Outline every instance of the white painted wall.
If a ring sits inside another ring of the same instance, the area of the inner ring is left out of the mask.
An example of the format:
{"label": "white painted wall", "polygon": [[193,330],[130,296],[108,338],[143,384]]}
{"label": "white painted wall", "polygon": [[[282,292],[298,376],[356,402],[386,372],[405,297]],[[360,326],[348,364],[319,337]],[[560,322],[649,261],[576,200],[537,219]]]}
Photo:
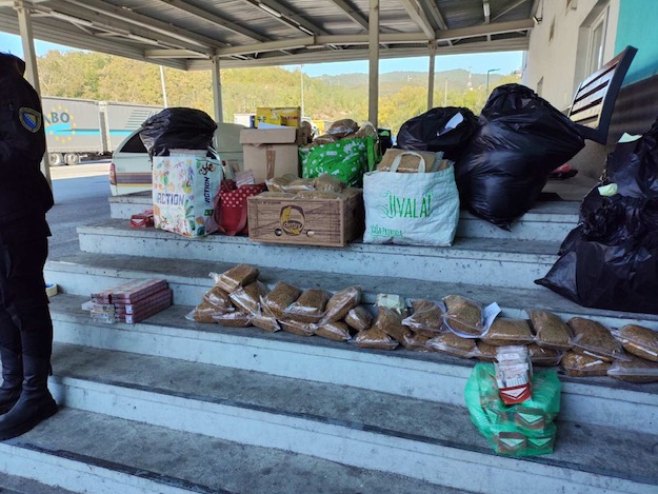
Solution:
{"label": "white painted wall", "polygon": [[604,62],[614,57],[614,51],[620,0],[547,0],[543,0],[543,13],[541,5],[537,15],[542,17],[542,21],[531,31],[528,51],[524,59],[524,67],[522,79],[524,84],[536,90],[539,82],[543,77],[541,95],[559,109],[564,110],[569,106],[578,83],[588,75],[584,68],[587,56],[587,36],[585,26],[604,9],[608,9],[608,18],[603,57]]}

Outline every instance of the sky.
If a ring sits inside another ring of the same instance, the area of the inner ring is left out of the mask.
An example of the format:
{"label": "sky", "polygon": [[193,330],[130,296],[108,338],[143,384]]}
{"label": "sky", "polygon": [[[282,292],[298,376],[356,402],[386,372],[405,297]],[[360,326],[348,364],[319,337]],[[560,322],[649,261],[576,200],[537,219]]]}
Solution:
{"label": "sky", "polygon": [[[0,51],[11,53],[18,56],[23,56],[23,51],[20,37],[12,34],[0,32]],[[38,56],[44,55],[46,53],[51,50],[67,51],[72,49],[71,48],[43,41],[35,40],[35,46]]]}
{"label": "sky", "polygon": [[[499,69],[496,73],[507,74],[520,69],[522,64],[522,52],[516,52],[502,52],[478,54],[458,55],[436,56],[435,67],[437,72],[455,69],[466,69],[476,73],[485,73],[491,69]],[[337,75],[347,73],[368,73],[368,61],[355,61],[353,62],[342,62],[315,64],[304,64],[303,69],[304,73],[311,76],[330,75]],[[380,61],[380,73],[403,71],[427,71],[429,67],[429,57],[416,57],[400,59],[386,59]],[[298,65],[293,67],[297,69]]]}
{"label": "sky", "polygon": [[[498,69],[497,73],[508,74],[521,68],[522,60],[522,52],[505,52],[459,55],[437,56],[436,61],[436,72],[460,68],[469,70],[476,73],[485,73],[489,70]],[[348,73],[368,73],[368,61],[356,61],[354,62],[343,62],[312,64],[304,64],[303,69],[304,73],[313,77],[323,75],[336,75]],[[380,73],[399,71],[428,71],[428,57],[383,60],[380,61]],[[9,52],[21,57],[23,52],[20,38],[15,35],[0,32],[0,51]],[[41,56],[51,50],[67,51],[73,49],[68,47],[51,43],[35,40],[37,55]],[[299,65],[283,67],[297,70]]]}

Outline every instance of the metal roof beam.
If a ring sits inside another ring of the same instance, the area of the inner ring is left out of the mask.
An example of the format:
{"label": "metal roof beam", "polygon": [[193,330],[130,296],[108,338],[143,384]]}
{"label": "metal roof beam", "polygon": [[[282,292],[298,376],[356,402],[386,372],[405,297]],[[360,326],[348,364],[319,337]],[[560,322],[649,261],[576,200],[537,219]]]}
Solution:
{"label": "metal roof beam", "polygon": [[149,49],[144,52],[144,54],[147,58],[158,59],[163,58],[168,59],[166,58],[174,59],[178,58],[185,59],[195,58],[206,59],[207,57],[203,56],[191,51],[180,49]]}
{"label": "metal roof beam", "polygon": [[[435,0],[420,0],[421,5],[424,7],[426,12],[428,12],[440,30],[448,30],[448,26]],[[452,41],[448,40],[448,44],[452,46]]]}
{"label": "metal roof beam", "polygon": [[409,16],[421,29],[429,40],[434,40],[436,35],[435,30],[421,6],[417,0],[400,0],[402,4]]}
{"label": "metal roof beam", "polygon": [[[141,61],[146,61],[144,51],[126,43],[118,43],[109,39],[95,37],[79,31],[68,30],[64,31],[56,29],[53,24],[41,20],[33,22],[33,29],[35,37],[41,40],[73,47],[84,50],[91,50]],[[8,16],[0,12],[0,31],[20,35],[17,24],[17,20],[15,15]],[[167,59],[157,62],[170,67],[186,70],[187,66],[185,62],[178,60]]]}
{"label": "metal roof beam", "polygon": [[201,49],[197,46],[193,44],[183,42],[173,37],[168,36],[124,22],[114,19],[100,18],[98,14],[90,10],[80,8],[62,3],[52,2],[53,8],[44,6],[33,6],[32,9],[45,17],[59,18],[74,23],[79,23],[83,26],[97,30],[125,36],[127,38],[143,42],[148,44],[155,45],[162,43],[176,47],[189,49],[206,54],[210,54],[210,49]]}
{"label": "metal roof beam", "polygon": [[534,0],[532,6],[531,5],[530,17],[533,18],[537,15],[537,13],[539,6],[541,0]]}
{"label": "metal roof beam", "polygon": [[304,28],[311,31],[317,35],[321,35],[330,34],[315,24],[309,21],[298,12],[294,10],[283,1],[275,0],[259,0],[261,4],[267,5],[271,8],[279,11],[286,17],[292,20]]}
{"label": "metal roof beam", "polygon": [[[97,21],[93,20],[94,14],[67,6],[59,6],[56,10],[51,8],[45,7],[35,6],[31,9],[36,13],[33,17],[59,19],[68,22],[81,28],[84,27],[88,34],[100,37],[107,36],[121,36],[142,42],[151,45],[156,45],[160,44],[157,33],[138,28],[129,24],[105,20],[101,23]],[[166,38],[160,41],[167,42]],[[181,43],[174,40],[178,45]]]}
{"label": "metal roof beam", "polygon": [[[222,59],[222,68],[239,68],[265,66],[272,66],[304,63],[305,64],[342,61],[368,60],[369,49],[361,48],[360,49],[338,50],[326,50],[322,51],[314,50],[288,56],[265,56],[257,59],[239,60],[230,60]],[[527,50],[529,41],[525,36],[520,38],[486,42],[469,43],[463,45],[438,47],[436,55],[444,55],[501,51]],[[425,46],[416,47],[392,48],[380,52],[380,59],[427,56],[427,40],[424,40]],[[188,70],[210,70],[210,62],[206,60],[188,61]]]}
{"label": "metal roof beam", "polygon": [[109,17],[133,24],[185,42],[189,45],[191,43],[206,49],[211,48],[219,48],[225,46],[225,44],[215,39],[208,37],[186,30],[168,22],[164,22],[146,15],[139,14],[128,8],[120,7],[98,0],[59,0],[51,2],[52,5],[59,5],[66,3],[90,10],[98,14],[101,18],[105,17]]}
{"label": "metal roof beam", "polygon": [[421,4],[426,7],[427,11],[428,11],[434,20],[439,29],[443,30],[447,30],[448,26],[435,0],[420,0]]}
{"label": "metal roof beam", "polygon": [[490,35],[521,31],[525,31],[534,27],[534,22],[530,19],[523,19],[523,20],[494,23],[483,25],[464,28],[452,29],[445,31],[439,31],[437,34],[437,40],[444,40],[451,39],[451,40]]}
{"label": "metal roof beam", "polygon": [[354,21],[366,30],[368,30],[368,22],[358,11],[351,3],[345,0],[330,0],[342,10]]}
{"label": "metal roof beam", "polygon": [[283,23],[308,35],[325,35],[329,33],[309,21],[288,6],[276,0],[242,0],[254,6]]}
{"label": "metal roof beam", "polygon": [[191,4],[183,0],[158,0],[158,1],[169,5],[196,17],[214,24],[221,26],[227,30],[259,42],[268,41],[269,38],[225,18]]}
{"label": "metal roof beam", "polygon": [[249,45],[245,45],[223,48],[215,50],[215,56],[221,56],[244,55],[254,53],[264,53],[272,51],[287,50],[302,48],[316,44],[315,37],[307,36],[308,37],[298,38],[267,42]]}
{"label": "metal roof beam", "polygon": [[[339,35],[319,36],[315,37],[315,45],[327,45],[331,44],[340,45],[352,45],[369,44],[369,39],[367,34],[356,34],[352,35]],[[415,33],[380,33],[380,43],[427,43],[424,33],[417,32]]]}
{"label": "metal roof beam", "polygon": [[525,3],[530,0],[515,0],[502,9],[496,16],[491,19],[491,21],[495,21],[501,17]]}
{"label": "metal roof beam", "polygon": [[[530,18],[518,21],[514,21],[484,25],[440,31],[437,34],[437,40],[445,41],[484,36],[488,34],[499,34],[511,32],[523,31],[534,28],[534,23]],[[329,44],[366,44],[368,41],[368,36],[364,34],[355,34],[353,35],[341,35],[319,36],[315,37],[316,44],[320,45]],[[380,35],[380,43],[426,43],[427,40],[424,33],[384,33]]]}
{"label": "metal roof beam", "polygon": [[[223,48],[215,51],[215,55],[224,56],[245,55],[255,53],[263,53],[282,50],[335,45],[366,45],[370,41],[367,34],[310,36],[291,39],[274,41],[255,44]],[[520,31],[532,28],[534,24],[530,19],[505,23],[497,23],[466,28],[442,31],[438,32],[438,39],[443,40],[463,39],[483,36],[489,34],[496,34]],[[380,43],[399,44],[411,44],[426,43],[427,41],[424,33],[380,33]]]}

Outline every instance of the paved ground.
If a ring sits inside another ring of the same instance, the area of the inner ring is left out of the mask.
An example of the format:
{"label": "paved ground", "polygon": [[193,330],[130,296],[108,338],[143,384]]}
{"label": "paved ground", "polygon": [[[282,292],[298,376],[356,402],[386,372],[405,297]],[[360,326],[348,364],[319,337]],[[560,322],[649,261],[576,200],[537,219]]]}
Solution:
{"label": "paved ground", "polygon": [[78,239],[76,230],[77,226],[96,223],[108,219],[110,212],[108,198],[110,194],[107,176],[107,163],[88,164],[71,167],[55,167],[51,168],[56,206],[47,214],[53,235],[50,242],[50,258],[54,259],[66,255],[73,254],[79,250]]}
{"label": "paved ground", "polygon": [[107,177],[109,169],[109,160],[86,162],[83,164],[75,166],[68,166],[50,167],[51,177],[54,181],[64,179],[98,176],[102,176]]}

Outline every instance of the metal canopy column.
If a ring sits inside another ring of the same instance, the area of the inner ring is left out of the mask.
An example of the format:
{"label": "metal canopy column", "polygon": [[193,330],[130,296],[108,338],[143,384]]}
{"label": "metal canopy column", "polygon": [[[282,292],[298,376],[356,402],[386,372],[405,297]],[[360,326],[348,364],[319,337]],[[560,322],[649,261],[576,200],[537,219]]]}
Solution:
{"label": "metal canopy column", "polygon": [[211,60],[213,99],[214,118],[219,123],[223,122],[223,115],[222,92],[221,83],[220,60],[218,56],[214,56]]}
{"label": "metal canopy column", "polygon": [[437,47],[436,41],[432,41],[429,45],[430,52],[429,57],[428,89],[427,106],[428,111],[434,107],[434,100],[435,78],[435,62]]}
{"label": "metal canopy column", "polygon": [[[23,55],[26,65],[26,78],[33,86],[39,95],[41,95],[36,55],[34,46],[33,33],[29,7],[25,5],[23,0],[16,0],[14,7],[18,15],[19,30],[21,36],[23,51]],[[49,184],[52,188],[50,169],[48,162],[48,153],[46,149],[41,165],[41,169]]]}
{"label": "metal canopy column", "polygon": [[370,0],[369,17],[369,108],[368,117],[370,122],[376,127],[378,126],[379,64],[379,0]]}

